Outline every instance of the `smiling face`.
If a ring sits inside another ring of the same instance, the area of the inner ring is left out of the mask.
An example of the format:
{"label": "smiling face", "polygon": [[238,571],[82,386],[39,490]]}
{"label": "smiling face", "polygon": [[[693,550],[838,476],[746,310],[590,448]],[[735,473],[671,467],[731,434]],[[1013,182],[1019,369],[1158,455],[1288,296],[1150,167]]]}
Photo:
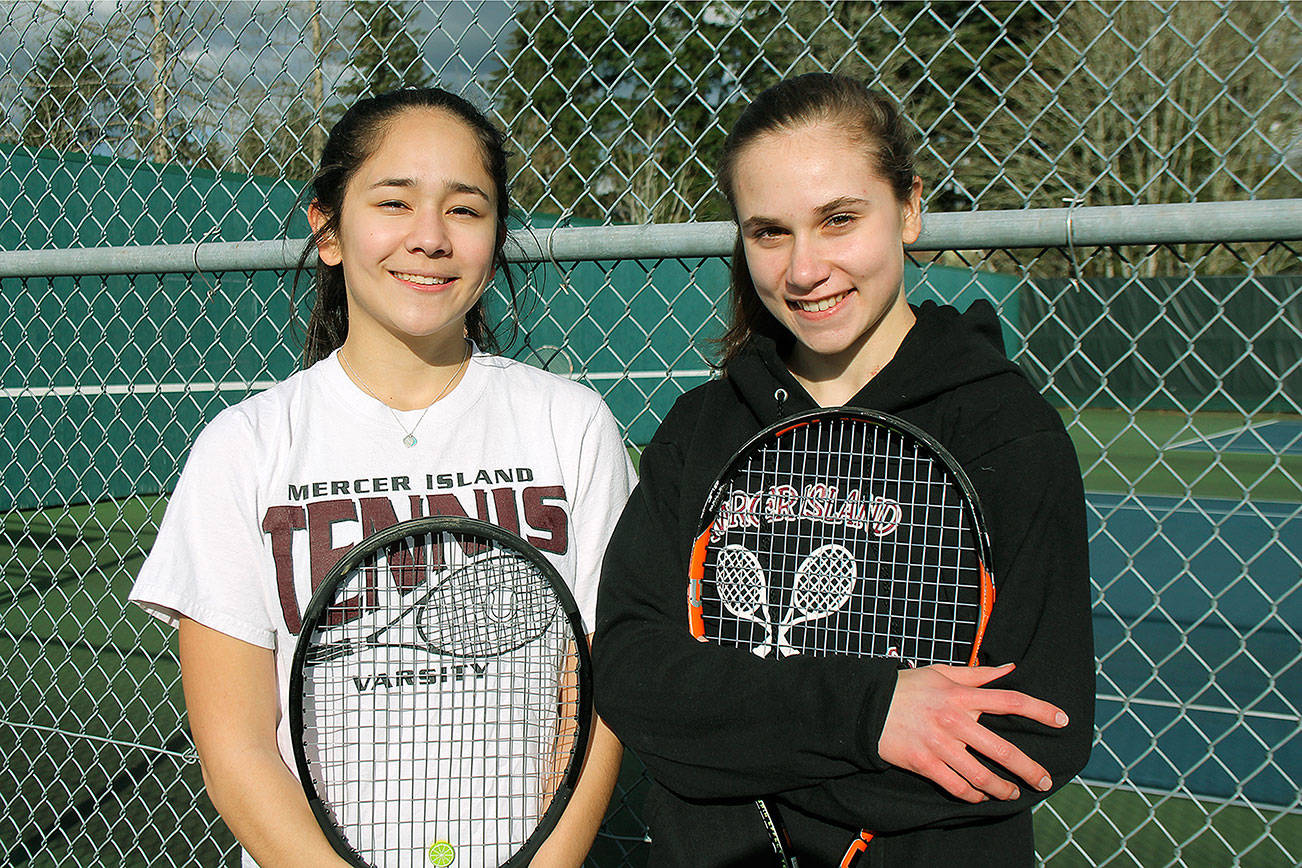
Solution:
{"label": "smiling face", "polygon": [[[447,111],[410,108],[393,119],[375,149],[348,182],[336,230],[318,243],[319,258],[327,265],[342,265],[348,305],[348,345],[375,351],[393,341],[429,349],[442,349],[460,358],[466,315],[492,279],[497,230],[495,188],[480,146],[470,127]],[[325,225],[325,216],[315,207],[308,211],[314,231]]]}
{"label": "smiling face", "polygon": [[914,320],[903,293],[904,245],[916,241],[920,231],[920,180],[915,178],[908,201],[900,202],[889,183],[876,172],[870,148],[836,122],[819,122],[762,134],[741,149],[735,165],[733,199],[748,270],[760,300],[773,317],[797,339],[788,363],[799,377],[809,378],[848,377],[861,386],[892,357]]}

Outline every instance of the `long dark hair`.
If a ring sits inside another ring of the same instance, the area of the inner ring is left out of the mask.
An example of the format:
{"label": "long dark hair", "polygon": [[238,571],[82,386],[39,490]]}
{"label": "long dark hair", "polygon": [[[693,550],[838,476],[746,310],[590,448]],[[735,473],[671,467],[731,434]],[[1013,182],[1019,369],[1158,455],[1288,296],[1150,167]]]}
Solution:
{"label": "long dark hair", "polygon": [[[829,122],[843,128],[846,134],[866,148],[879,175],[888,182],[902,205],[910,200],[915,175],[913,134],[908,122],[892,102],[853,78],[837,74],[813,73],[782,80],[761,93],[741,114],[726,139],[716,181],[728,201],[736,222],[735,173],[740,154],[748,145],[763,135],[800,128],[818,122]],[[732,256],[728,330],[720,337],[721,367],[730,362],[754,333],[765,335],[775,340],[784,353],[794,340],[790,332],[769,313],[758,296],[747,263],[742,239],[739,233]]]}
{"label": "long dark hair", "polygon": [[[478,109],[461,97],[436,87],[399,90],[363,99],[351,106],[332,128],[307,192],[327,220],[309,239],[297,264],[294,287],[321,239],[338,232],[340,216],[348,183],[377,147],[393,121],[407,111],[423,109],[444,110],[465,123],[474,134],[481,147],[484,165],[495,186],[497,234],[493,265],[506,282],[513,310],[518,309],[517,289],[503,252],[508,235],[507,222],[509,195],[504,136]],[[304,337],[303,360],[305,368],[328,356],[343,343],[348,331],[346,292],[342,265],[328,266],[318,260],[314,278],[315,298]],[[500,350],[498,339],[487,319],[483,295],[466,314],[466,334],[482,348],[494,353]]]}

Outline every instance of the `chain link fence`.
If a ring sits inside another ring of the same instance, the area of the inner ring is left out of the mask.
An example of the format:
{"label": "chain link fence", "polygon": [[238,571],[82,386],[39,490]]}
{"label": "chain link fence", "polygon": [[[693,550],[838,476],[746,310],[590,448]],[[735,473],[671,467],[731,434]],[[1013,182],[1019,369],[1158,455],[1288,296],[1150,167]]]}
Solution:
{"label": "chain link fence", "polygon": [[[4,535],[0,542],[0,848],[11,865],[236,865],[236,846],[207,801],[185,724],[172,637],[124,604],[193,436],[219,410],[295,370],[297,298],[287,266],[306,227],[299,194],[331,120],[358,94],[405,84],[441,83],[490,110],[510,135],[519,226],[515,255],[535,304],[511,353],[586,381],[607,398],[633,447],[646,441],[676,396],[708,377],[727,283],[728,216],[710,181],[724,133],[748,97],[787,73],[833,68],[869,78],[906,105],[920,139],[928,228],[906,277],[913,298],[990,299],[1002,313],[1007,348],[1062,414],[1076,443],[1089,497],[1098,687],[1097,742],[1087,771],[1036,811],[1037,849],[1047,865],[1295,865],[1302,861],[1302,278],[1298,264],[1302,167],[1302,19],[1295,3],[704,3],[12,2],[0,12],[0,277],[0,416],[4,421]],[[630,758],[590,864],[645,865],[641,768]],[[1063,231],[1045,238],[998,222],[1042,216]]]}

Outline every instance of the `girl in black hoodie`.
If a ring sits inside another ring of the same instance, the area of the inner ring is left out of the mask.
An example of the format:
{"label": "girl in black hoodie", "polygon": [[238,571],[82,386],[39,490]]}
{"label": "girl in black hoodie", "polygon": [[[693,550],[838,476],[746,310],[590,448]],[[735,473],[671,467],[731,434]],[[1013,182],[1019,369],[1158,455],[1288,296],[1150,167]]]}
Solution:
{"label": "girl in black hoodie", "polygon": [[[950,307],[908,305],[903,288],[904,247],[919,237],[921,190],[905,121],[890,104],[850,78],[818,74],[786,80],[760,95],[741,117],[726,141],[720,180],[740,229],[732,264],[731,325],[723,340],[723,377],[682,395],[641,457],[640,480],[607,550],[594,648],[600,714],[645,763],[654,781],[646,806],[654,866],[748,866],[772,861],[772,845],[753,800],[764,796],[782,816],[801,868],[840,865],[861,827],[875,831],[862,865],[1031,865],[1035,857],[1030,808],[1082,769],[1092,741],[1094,679],[1084,498],[1075,452],[1058,415],[1003,353],[997,316],[983,301],[961,314]],[[689,553],[707,488],[734,451],[760,428],[799,411],[842,404],[897,414],[933,435],[959,460],[977,488],[992,539],[997,595],[978,666],[898,669],[894,660],[798,656],[775,662],[738,649],[700,644],[688,633],[685,601]]]}

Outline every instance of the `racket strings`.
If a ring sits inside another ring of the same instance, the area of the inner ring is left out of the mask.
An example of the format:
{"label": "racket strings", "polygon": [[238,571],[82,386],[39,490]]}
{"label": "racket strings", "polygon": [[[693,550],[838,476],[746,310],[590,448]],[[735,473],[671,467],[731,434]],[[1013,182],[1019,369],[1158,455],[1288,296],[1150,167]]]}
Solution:
{"label": "racket strings", "polygon": [[[976,574],[976,544],[963,493],[944,464],[901,432],[850,417],[797,426],[779,433],[734,469],[708,549],[702,598],[706,639],[753,649],[758,655],[851,654],[901,657],[915,664],[968,662],[979,611]],[[758,564],[739,571],[739,562]]]}
{"label": "racket strings", "polygon": [[454,539],[447,537],[408,541],[442,556],[427,558],[418,580],[408,558],[398,583],[383,556],[361,565],[342,583],[336,596],[362,614],[345,623],[318,627],[318,646],[348,649],[305,668],[303,708],[310,769],[318,795],[334,812],[338,827],[354,850],[377,868],[412,868],[429,864],[428,849],[440,843],[454,849],[456,866],[500,866],[525,843],[565,777],[578,727],[578,662],[569,623],[555,601],[546,577],[527,559],[507,550],[467,555]]}

